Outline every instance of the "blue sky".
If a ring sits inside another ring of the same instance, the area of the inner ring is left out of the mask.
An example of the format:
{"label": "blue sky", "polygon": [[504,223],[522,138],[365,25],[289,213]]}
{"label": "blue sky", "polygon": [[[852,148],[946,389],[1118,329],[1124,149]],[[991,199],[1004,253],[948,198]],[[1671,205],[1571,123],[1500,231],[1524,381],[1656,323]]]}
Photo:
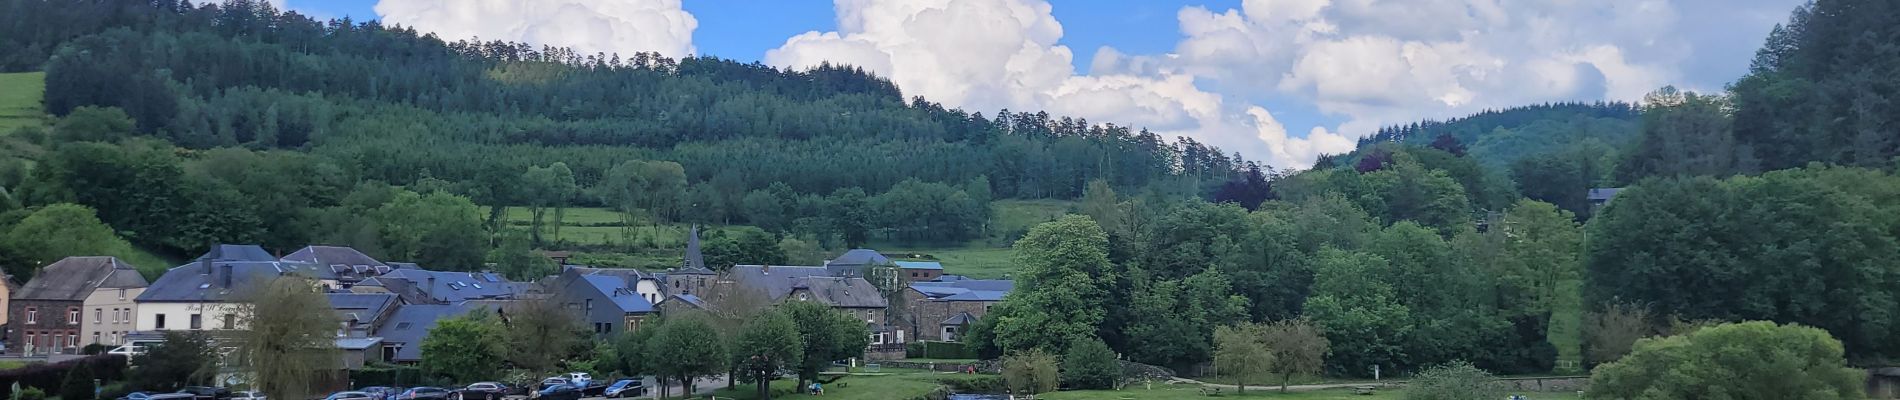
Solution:
{"label": "blue sky", "polygon": [[1463,0],[1164,0],[837,0],[738,1],[676,0],[285,0],[287,7],[320,17],[374,18],[444,35],[539,42],[605,52],[657,51],[675,56],[691,53],[796,68],[827,62],[853,63],[894,79],[906,93],[977,111],[1041,109],[1103,122],[1149,127],[1170,136],[1187,136],[1282,167],[1301,168],[1317,155],[1348,150],[1353,140],[1381,126],[1465,115],[1486,109],[1553,101],[1634,100],[1663,85],[1715,92],[1740,75],[1769,29],[1803,0],[1609,0],[1590,2]]}

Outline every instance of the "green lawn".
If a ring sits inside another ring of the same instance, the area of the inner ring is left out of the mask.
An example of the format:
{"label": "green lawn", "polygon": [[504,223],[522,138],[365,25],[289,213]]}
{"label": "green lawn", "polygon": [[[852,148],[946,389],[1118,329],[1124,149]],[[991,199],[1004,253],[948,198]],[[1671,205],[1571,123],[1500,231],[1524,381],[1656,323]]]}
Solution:
{"label": "green lawn", "polygon": [[[1043,394],[1037,399],[1050,400],[1151,400],[1197,398],[1202,397],[1199,387],[1192,385],[1156,385],[1151,388],[1133,386],[1119,390],[1072,391]],[[1299,392],[1280,393],[1276,390],[1250,390],[1243,397],[1230,391],[1223,391],[1221,398],[1242,398],[1308,400],[1374,400],[1403,399],[1403,392],[1399,388],[1377,390],[1372,395],[1356,395],[1349,389],[1335,389]],[[1570,400],[1581,398],[1573,393],[1531,393],[1523,395],[1532,400]]]}
{"label": "green lawn", "polygon": [[977,247],[965,247],[963,248],[878,248],[883,253],[891,256],[908,255],[916,257],[899,257],[899,259],[922,260],[933,260],[941,262],[947,274],[963,275],[983,279],[1001,278],[1015,271],[1013,248]]}
{"label": "green lawn", "polygon": [[992,237],[1021,233],[1038,224],[1056,219],[1068,213],[1078,204],[1073,201],[1041,199],[1043,200],[998,200],[993,203],[990,229]]}
{"label": "green lawn", "polygon": [[26,72],[24,73],[0,73],[0,134],[8,133],[19,127],[31,127],[45,125],[45,118],[41,103],[44,92],[44,72]]}
{"label": "green lawn", "polygon": [[[795,394],[773,396],[774,399],[872,400],[898,400],[916,398],[921,398],[943,386],[938,380],[937,376],[946,374],[916,372],[912,373],[892,373],[884,375],[856,375],[843,377],[834,383],[824,385],[826,393],[822,396],[811,396],[797,389],[795,380],[779,380],[772,383],[773,390],[784,392],[800,392]],[[756,386],[742,384],[734,390],[721,390],[714,393],[719,399],[756,399]]]}
{"label": "green lawn", "polygon": [[[624,222],[619,213],[609,208],[583,207],[574,207],[565,209],[562,222],[567,226],[621,226]],[[510,207],[504,213],[504,219],[512,224],[526,226],[532,222],[532,214],[527,207]],[[549,209],[544,216],[546,222],[552,223],[553,210]],[[483,209],[484,215],[487,209]]]}

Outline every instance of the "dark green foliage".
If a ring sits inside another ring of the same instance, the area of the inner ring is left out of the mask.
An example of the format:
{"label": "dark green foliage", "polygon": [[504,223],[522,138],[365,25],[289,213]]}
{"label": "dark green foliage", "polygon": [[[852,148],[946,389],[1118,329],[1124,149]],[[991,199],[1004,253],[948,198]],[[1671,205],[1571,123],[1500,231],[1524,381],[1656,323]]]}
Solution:
{"label": "dark green foliage", "polygon": [[94,377],[90,368],[81,366],[69,370],[59,391],[61,400],[94,400],[95,388]]}
{"label": "dark green foliage", "polygon": [[212,344],[208,334],[201,331],[165,331],[163,341],[148,348],[146,354],[131,360],[130,379],[134,386],[154,391],[174,391],[184,386],[210,384],[217,371],[217,350]]}
{"label": "dark green foliage", "polygon": [[91,379],[100,379],[108,383],[126,379],[126,357],[118,355],[97,355],[54,363],[30,363],[22,367],[6,370],[0,370],[0,382],[9,382],[5,385],[0,385],[0,398],[8,398],[14,393],[10,392],[13,383],[17,383],[23,388],[57,392],[62,390],[69,377],[80,369],[88,369],[88,386]]}
{"label": "dark green foliage", "polygon": [[1672,87],[1667,87],[1645,96],[1644,121],[1641,137],[1616,168],[1617,181],[1631,184],[1644,177],[1697,176],[1722,176],[1755,170],[1755,162],[1745,147],[1739,147],[1732,134],[1727,98],[1680,91]]}
{"label": "dark green foliage", "polygon": [[[1409,381],[1405,390],[1404,400],[1455,400],[1504,398],[1504,389],[1493,375],[1466,362],[1453,362],[1423,370]],[[1625,398],[1638,398],[1632,395]]]}
{"label": "dark green foliage", "polygon": [[1655,314],[1676,315],[1686,320],[1766,320],[1822,327],[1844,342],[1849,353],[1859,357],[1890,357],[1900,352],[1887,333],[1900,324],[1891,311],[1900,299],[1900,273],[1892,267],[1900,264],[1900,218],[1900,179],[1882,172],[1852,168],[1818,166],[1722,180],[1704,177],[1647,180],[1619,195],[1589,226],[1585,295],[1591,305],[1619,301],[1648,305]]}
{"label": "dark green foliage", "polygon": [[1900,150],[1894,131],[1900,122],[1900,106],[1895,103],[1894,90],[1900,83],[1900,49],[1894,38],[1900,34],[1900,24],[1892,17],[1900,12],[1893,2],[1875,1],[1823,0],[1797,7],[1787,23],[1774,29],[1752,63],[1748,74],[1731,85],[1734,108],[1734,138],[1739,148],[1751,152],[1763,171],[1799,167],[1811,161],[1869,167],[1889,166]]}
{"label": "dark green foliage", "polygon": [[1589,399],[1716,398],[1745,400],[1762,399],[1864,399],[1865,372],[1845,365],[1841,343],[1819,329],[1794,324],[1782,325],[1761,321],[1714,325],[1682,335],[1638,340],[1631,354],[1620,360],[1599,366],[1592,372],[1592,382],[1585,394]]}
{"label": "dark green foliage", "polygon": [[1117,387],[1121,377],[1122,369],[1113,351],[1099,339],[1087,338],[1071,344],[1067,352],[1063,355],[1061,363],[1061,379],[1068,387],[1076,389],[1112,389]]}
{"label": "dark green foliage", "polygon": [[789,316],[803,342],[800,347],[803,353],[794,369],[798,374],[800,388],[807,381],[815,379],[831,362],[862,355],[864,350],[869,344],[869,333],[864,322],[856,317],[817,303],[805,301],[790,301],[779,306],[779,311]]}
{"label": "dark green foliage", "polygon": [[778,244],[778,240],[760,228],[745,226],[714,231],[705,238],[703,250],[706,267],[724,271],[735,265],[784,265],[788,259],[784,251]]}

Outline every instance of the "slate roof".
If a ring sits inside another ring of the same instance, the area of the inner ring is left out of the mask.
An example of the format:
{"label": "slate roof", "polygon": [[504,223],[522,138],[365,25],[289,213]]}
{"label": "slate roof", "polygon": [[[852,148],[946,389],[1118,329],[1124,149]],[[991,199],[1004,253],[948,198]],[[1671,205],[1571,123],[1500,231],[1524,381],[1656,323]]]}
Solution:
{"label": "slate roof", "polygon": [[396,307],[398,302],[396,294],[386,293],[330,293],[326,295],[341,320],[345,321],[354,320],[364,324],[373,324],[391,307]]}
{"label": "slate roof", "polygon": [[961,312],[941,322],[942,325],[967,325],[976,321],[978,319],[967,312]]}
{"label": "slate roof", "polygon": [[917,282],[911,282],[911,289],[920,293],[931,299],[947,301],[999,301],[1013,289],[1014,283],[1010,280],[980,280],[964,278],[946,281],[942,280]]}
{"label": "slate roof", "polygon": [[384,338],[376,337],[363,337],[357,338],[343,337],[335,338],[335,343],[338,348],[346,350],[364,350],[381,343]]}
{"label": "slate roof", "polygon": [[191,261],[200,261],[208,259],[218,261],[274,261],[279,259],[260,246],[253,245],[218,244],[209,249],[206,253]]}
{"label": "slate roof", "polygon": [[214,261],[206,259],[172,268],[149,286],[135,301],[142,302],[223,302],[229,299],[237,287],[256,283],[265,279],[273,279],[290,273],[322,279],[323,271],[310,264],[269,261]]}
{"label": "slate roof", "polygon": [[916,261],[894,261],[896,266],[902,269],[931,270],[943,270],[942,266],[939,262],[931,261],[924,262]]}
{"label": "slate roof", "polygon": [[812,294],[813,300],[833,307],[854,308],[884,308],[888,306],[888,302],[876,288],[867,281],[861,278],[817,277],[803,277],[794,281],[793,292],[806,291]]}
{"label": "slate roof", "polygon": [[527,288],[493,273],[450,272],[413,269],[397,269],[377,277],[364,280],[357,286],[380,286],[415,303],[435,302],[458,303],[469,300],[514,298]]}
{"label": "slate roof", "polygon": [[1587,196],[1589,201],[1608,201],[1617,195],[1623,188],[1592,188],[1588,190]]}
{"label": "slate roof", "polygon": [[471,302],[456,304],[413,304],[400,307],[375,331],[374,336],[381,337],[384,342],[403,345],[396,353],[391,361],[420,361],[421,341],[439,320],[461,316],[476,310],[493,310],[493,305]]}
{"label": "slate roof", "polygon": [[100,288],[136,288],[148,286],[148,282],[137,272],[135,267],[111,256],[77,256],[67,257],[42,268],[29,282],[13,294],[12,298],[18,300],[53,300],[82,301],[94,291]]}
{"label": "slate roof", "polygon": [[652,304],[627,286],[624,279],[606,275],[586,275],[581,277],[582,281],[607,296],[616,307],[623,313],[650,313],[654,311]]}
{"label": "slate roof", "polygon": [[698,225],[693,225],[690,232],[683,257],[682,266],[674,271],[681,274],[711,275],[715,273],[706,267],[703,259],[698,230]]}
{"label": "slate roof", "polygon": [[874,264],[886,264],[892,261],[889,258],[874,250],[868,249],[852,249],[831,260],[828,264],[837,264],[853,266],[860,266]]}
{"label": "slate roof", "polygon": [[833,276],[827,267],[792,266],[736,265],[727,272],[729,279],[756,290],[760,290],[768,294],[774,300],[781,299],[790,292],[797,279],[815,276]]}
{"label": "slate roof", "polygon": [[350,247],[332,246],[308,246],[282,258],[282,261],[305,263],[331,269],[331,272],[340,276],[372,276],[385,273],[392,269],[386,264]]}
{"label": "slate roof", "polygon": [[674,294],[662,300],[661,304],[673,301],[679,301],[699,309],[707,309],[706,304],[702,299],[695,295],[689,294]]}

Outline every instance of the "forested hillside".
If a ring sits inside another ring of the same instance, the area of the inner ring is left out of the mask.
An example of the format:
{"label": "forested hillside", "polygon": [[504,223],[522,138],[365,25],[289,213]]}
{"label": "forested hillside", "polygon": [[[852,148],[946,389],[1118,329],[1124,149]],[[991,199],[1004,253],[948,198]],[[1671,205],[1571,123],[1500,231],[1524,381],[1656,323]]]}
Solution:
{"label": "forested hillside", "polygon": [[347,20],[321,21],[248,0],[196,7],[192,1],[5,0],[0,18],[0,71],[44,71],[46,124],[11,134],[36,150],[0,160],[0,182],[23,207],[73,202],[95,209],[99,219],[137,246],[185,256],[216,242],[258,242],[277,250],[318,242],[358,245],[382,256],[405,258],[397,234],[357,217],[393,202],[382,186],[424,197],[443,192],[443,206],[472,202],[490,238],[443,268],[478,268],[487,249],[508,236],[501,209],[526,206],[533,214],[526,235],[532,247],[570,247],[545,236],[569,207],[603,207],[621,211],[625,225],[684,223],[748,224],[833,249],[867,243],[958,243],[986,236],[992,199],[1077,199],[1092,180],[1129,192],[1149,190],[1188,196],[1265,192],[1262,167],[1189,139],[1169,140],[1148,131],[1027,111],[969,112],[903,96],[891,82],[845,65],[794,71],[715,58],[590,54],[520,43],[446,42],[410,29]]}

